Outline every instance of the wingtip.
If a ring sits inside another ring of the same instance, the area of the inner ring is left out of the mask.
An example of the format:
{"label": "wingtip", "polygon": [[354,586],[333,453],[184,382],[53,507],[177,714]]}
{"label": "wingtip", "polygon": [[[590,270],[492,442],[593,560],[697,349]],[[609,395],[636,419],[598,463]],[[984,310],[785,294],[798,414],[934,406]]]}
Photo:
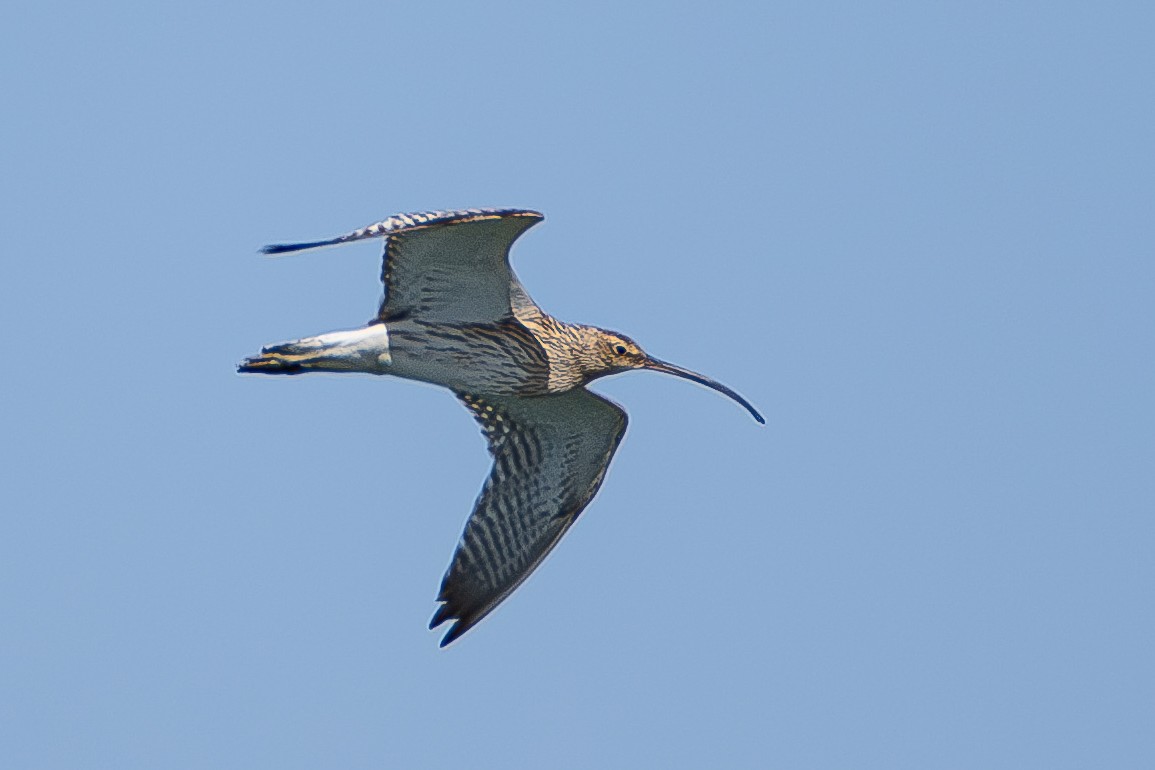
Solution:
{"label": "wingtip", "polygon": [[436,628],[452,618],[452,614],[448,609],[446,604],[441,604],[438,607],[430,621],[428,627],[430,631]]}
{"label": "wingtip", "polygon": [[[462,623],[460,619],[452,618],[452,624],[439,642],[439,648],[445,648],[459,638],[470,627]],[[441,617],[442,614],[440,610],[438,612],[430,622],[429,630],[433,630],[451,618],[445,617]]]}
{"label": "wingtip", "polygon": [[299,243],[279,244],[273,244],[265,245],[259,250],[261,254],[268,255],[276,255],[311,249],[325,246],[334,245],[342,241],[340,239],[330,239],[320,241]]}
{"label": "wingtip", "polygon": [[439,642],[439,648],[443,649],[461,637],[471,626],[465,624],[460,620],[456,620],[445,635]]}
{"label": "wingtip", "polygon": [[473,627],[477,623],[477,618],[465,618],[459,617],[449,608],[448,604],[441,604],[435,612],[429,623],[429,629],[432,630],[451,620],[452,624],[439,642],[439,647],[444,648],[458,639]]}

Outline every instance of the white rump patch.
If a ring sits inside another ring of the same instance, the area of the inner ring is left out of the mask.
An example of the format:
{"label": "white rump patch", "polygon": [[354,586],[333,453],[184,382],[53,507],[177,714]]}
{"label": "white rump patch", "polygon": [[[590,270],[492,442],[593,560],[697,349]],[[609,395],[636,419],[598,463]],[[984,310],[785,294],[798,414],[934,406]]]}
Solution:
{"label": "white rump patch", "polygon": [[388,332],[385,324],[374,324],[360,329],[334,332],[303,339],[285,346],[291,353],[305,357],[315,368],[345,371],[358,371],[370,373],[385,373],[392,362]]}

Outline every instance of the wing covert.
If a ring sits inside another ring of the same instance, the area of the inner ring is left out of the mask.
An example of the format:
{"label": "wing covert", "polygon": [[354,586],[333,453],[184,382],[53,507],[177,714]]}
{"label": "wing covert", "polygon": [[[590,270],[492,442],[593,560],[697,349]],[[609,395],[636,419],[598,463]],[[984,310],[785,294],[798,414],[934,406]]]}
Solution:
{"label": "wing covert", "polygon": [[510,316],[511,275],[508,259],[510,247],[525,230],[545,217],[533,210],[505,208],[484,208],[400,214],[338,237],[319,241],[267,245],[261,251],[266,254],[280,254],[380,237],[386,238],[382,275],[386,295],[379,309],[378,319],[383,321],[420,314],[428,320],[463,323],[498,322]]}
{"label": "wing covert", "polygon": [[425,320],[458,323],[489,323],[503,320],[511,315],[510,289],[512,277],[508,257],[513,242],[526,230],[543,218],[539,213],[523,210],[479,210],[446,214],[419,225],[390,230],[386,240],[381,277],[386,290],[377,318],[385,321],[412,316]]}
{"label": "wing covert", "polygon": [[494,397],[459,394],[483,428],[495,462],[465,528],[438,597],[441,603],[430,624],[431,629],[449,620],[455,620],[440,644],[444,647],[475,625],[520,585],[553,548],[596,494],[628,422],[625,412],[611,402],[580,387],[558,394],[528,397]]}

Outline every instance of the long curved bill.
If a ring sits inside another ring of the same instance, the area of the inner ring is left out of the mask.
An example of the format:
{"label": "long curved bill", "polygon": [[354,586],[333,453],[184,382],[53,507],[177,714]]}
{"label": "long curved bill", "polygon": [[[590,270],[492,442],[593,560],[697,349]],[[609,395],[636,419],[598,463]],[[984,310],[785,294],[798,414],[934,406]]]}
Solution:
{"label": "long curved bill", "polygon": [[644,368],[673,375],[693,381],[715,390],[729,397],[747,409],[757,422],[765,425],[765,420],[760,414],[745,398],[726,386],[710,378],[698,373],[649,356],[644,364]]}

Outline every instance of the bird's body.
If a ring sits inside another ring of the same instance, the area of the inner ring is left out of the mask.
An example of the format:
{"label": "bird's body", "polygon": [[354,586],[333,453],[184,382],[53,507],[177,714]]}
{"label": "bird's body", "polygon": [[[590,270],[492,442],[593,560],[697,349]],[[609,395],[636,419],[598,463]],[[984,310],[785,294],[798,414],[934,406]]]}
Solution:
{"label": "bird's body", "polygon": [[284,374],[324,371],[388,374],[448,387],[481,423],[495,461],[443,582],[431,628],[451,619],[455,621],[441,645],[453,641],[491,611],[534,570],[597,492],[626,426],[627,416],[618,406],[583,387],[598,376],[644,367],[694,380],[733,397],[763,423],[761,416],[742,397],[711,379],[648,356],[628,337],[596,327],[562,322],[543,312],[529,297],[509,266],[508,249],[519,235],[543,217],[536,212],[514,209],[476,209],[472,210],[399,215],[330,241],[266,247],[266,253],[280,253],[377,237],[387,238],[382,277],[387,292],[376,317],[364,328],[330,333],[267,347],[240,365],[241,372]]}

